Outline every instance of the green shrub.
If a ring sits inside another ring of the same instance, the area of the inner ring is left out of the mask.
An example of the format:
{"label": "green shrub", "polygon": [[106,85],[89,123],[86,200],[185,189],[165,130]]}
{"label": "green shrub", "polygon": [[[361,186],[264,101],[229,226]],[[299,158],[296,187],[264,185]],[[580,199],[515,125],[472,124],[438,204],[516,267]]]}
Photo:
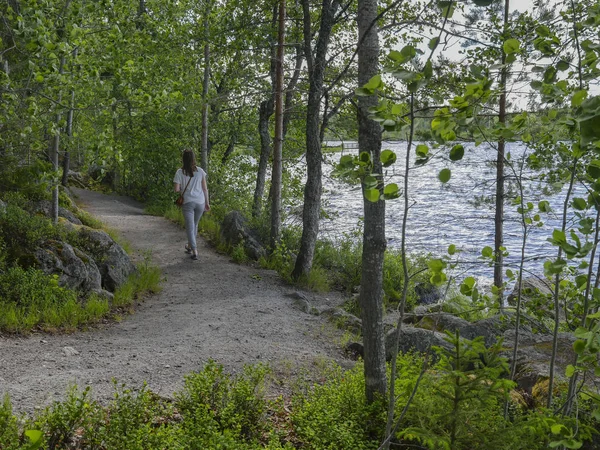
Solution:
{"label": "green shrub", "polygon": [[239,263],[244,263],[248,261],[248,256],[246,253],[245,248],[243,242],[240,242],[239,244],[232,248],[231,252],[231,256],[234,262]]}
{"label": "green shrub", "polygon": [[58,276],[49,276],[38,270],[32,268],[25,270],[15,265],[0,275],[0,329],[11,332],[21,332],[26,331],[37,325],[44,327],[52,327],[67,326],[73,328],[79,325],[83,321],[84,313],[77,300],[77,295],[74,291],[58,286]]}
{"label": "green shrub", "polygon": [[144,387],[136,394],[122,386],[116,389],[114,400],[106,411],[107,421],[105,426],[97,430],[94,440],[102,443],[102,447],[118,450],[138,450],[167,448],[178,449],[184,448],[177,436],[177,427],[169,426],[169,419],[173,417],[174,412],[171,404],[163,401]]}
{"label": "green shrub", "polygon": [[1,196],[5,201],[12,193],[17,192],[28,199],[34,201],[47,200],[51,199],[50,178],[52,171],[50,163],[36,159],[29,165],[21,165],[18,160],[9,161],[5,156],[3,163],[0,167],[0,190]]}
{"label": "green shrub", "polygon": [[31,251],[45,241],[51,239],[59,239],[66,236],[66,231],[61,227],[54,226],[49,219],[31,214],[16,206],[11,203],[7,203],[6,213],[0,216],[0,236],[7,248],[7,260],[10,262],[19,262],[24,266],[29,266],[32,264],[31,257]]}
{"label": "green shrub", "polygon": [[84,391],[80,392],[73,386],[69,391],[66,399],[62,402],[56,402],[45,410],[34,422],[34,429],[43,430],[46,441],[46,448],[52,449],[57,448],[68,448],[77,430],[89,428],[91,419],[99,419],[97,412],[99,407],[89,398],[90,387],[86,388]]}
{"label": "green shrub", "polygon": [[5,395],[2,403],[0,403],[0,449],[7,450],[16,450],[20,448],[18,423],[16,418],[12,412],[12,406],[8,395]]}
{"label": "green shrub", "polygon": [[292,420],[297,437],[304,448],[313,449],[329,449],[344,450],[375,449],[379,447],[379,441],[385,427],[385,410],[382,402],[376,402],[372,405],[367,404],[364,392],[364,383],[363,368],[361,364],[357,364],[352,370],[344,371],[338,367],[334,367],[325,375],[326,383],[322,385],[316,385],[305,393],[296,395],[293,402]]}
{"label": "green shrub", "polygon": [[[188,441],[197,443],[195,448],[236,448],[236,442],[255,442],[265,430],[265,418],[266,404],[262,396],[262,391],[267,368],[263,366],[246,367],[242,375],[234,378],[224,372],[223,367],[210,360],[202,371],[190,374],[185,377],[185,386],[183,391],[177,395],[177,406],[184,417],[183,427]],[[211,446],[216,442],[220,442],[218,447]]]}

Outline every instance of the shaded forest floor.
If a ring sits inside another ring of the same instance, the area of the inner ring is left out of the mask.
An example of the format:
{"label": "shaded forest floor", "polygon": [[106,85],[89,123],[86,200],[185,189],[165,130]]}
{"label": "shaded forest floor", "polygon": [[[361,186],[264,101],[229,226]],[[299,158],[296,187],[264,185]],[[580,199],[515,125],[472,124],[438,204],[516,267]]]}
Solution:
{"label": "shaded forest floor", "polygon": [[[113,380],[132,389],[138,389],[146,382],[149,389],[161,396],[169,397],[182,387],[185,374],[200,369],[210,358],[232,373],[238,372],[247,364],[265,363],[271,366],[276,379],[284,382],[279,389],[284,389],[289,381],[302,374],[316,374],[326,362],[333,360],[346,365],[341,349],[342,333],[321,317],[309,315],[296,308],[291,294],[298,291],[281,280],[276,273],[256,266],[234,264],[228,256],[219,254],[203,240],[199,238],[199,261],[193,261],[184,253],[185,231],[163,218],[144,214],[143,205],[128,198],[73,188],[79,205],[116,231],[131,244],[136,262],[147,260],[161,269],[164,277],[161,293],[149,297],[135,307],[135,314],[122,316],[122,320],[71,334],[34,334],[27,336],[0,336],[0,397],[9,394],[16,412],[25,412],[64,398],[70,386],[91,386],[93,397],[102,401],[112,398],[115,391]],[[338,294],[305,293],[315,307],[336,306],[342,301]]]}

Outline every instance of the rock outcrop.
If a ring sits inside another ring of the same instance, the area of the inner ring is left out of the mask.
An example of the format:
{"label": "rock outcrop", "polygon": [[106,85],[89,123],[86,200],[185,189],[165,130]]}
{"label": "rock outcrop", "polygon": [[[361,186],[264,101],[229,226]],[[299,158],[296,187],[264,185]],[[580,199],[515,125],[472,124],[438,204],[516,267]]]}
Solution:
{"label": "rock outcrop", "polygon": [[106,232],[83,226],[78,230],[78,240],[80,244],[80,248],[93,258],[100,272],[102,280],[102,287],[110,292],[114,292],[117,287],[125,282],[129,275],[131,275],[136,269],[130,258],[120,245],[113,240]]}
{"label": "rock outcrop", "polygon": [[48,241],[41,247],[35,250],[34,255],[39,268],[47,274],[59,276],[59,285],[68,288],[86,293],[91,292],[99,292],[101,289],[101,274],[94,260],[87,254],[65,242],[53,241]]}
{"label": "rock outcrop", "polygon": [[252,259],[257,260],[266,255],[266,251],[258,239],[257,234],[247,225],[247,221],[243,215],[237,211],[232,211],[225,216],[221,230],[222,236],[226,243],[234,247],[242,243],[246,254]]}

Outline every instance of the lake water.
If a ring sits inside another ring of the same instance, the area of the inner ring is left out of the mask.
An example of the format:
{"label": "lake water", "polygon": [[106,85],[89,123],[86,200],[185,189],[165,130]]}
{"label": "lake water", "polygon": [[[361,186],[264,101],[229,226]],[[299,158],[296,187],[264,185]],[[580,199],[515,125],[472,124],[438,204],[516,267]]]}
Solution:
{"label": "lake water", "polygon": [[[492,199],[495,194],[495,166],[491,163],[496,155],[492,146],[465,144],[465,156],[461,161],[453,162],[441,156],[448,154],[448,150],[439,150],[440,155],[423,166],[413,167],[415,157],[411,158],[411,168],[409,172],[409,197],[410,205],[407,230],[407,248],[410,253],[431,253],[435,255],[447,254],[448,245],[453,244],[462,250],[459,258],[466,263],[461,267],[468,273],[483,278],[493,278],[493,270],[488,264],[478,259],[482,248],[486,246],[494,247],[494,211],[491,205],[477,204],[476,199],[484,196]],[[323,202],[325,210],[332,214],[331,218],[323,220],[321,226],[322,236],[336,240],[343,233],[356,230],[362,220],[363,206],[360,186],[351,186],[329,176],[333,165],[337,163],[343,153],[328,153],[326,159]],[[532,201],[536,207],[539,200],[544,199],[549,201],[555,213],[543,215],[544,226],[530,230],[526,252],[526,269],[536,274],[542,274],[544,260],[556,256],[556,249],[545,240],[551,236],[553,230],[561,226],[559,217],[566,190],[550,196],[543,196],[539,183],[530,181],[526,185],[525,201]],[[516,269],[520,255],[523,232],[516,206],[506,204],[505,209],[506,218],[504,228],[505,245],[510,254],[506,261],[507,266]],[[389,248],[400,247],[404,198],[386,202],[386,232]],[[398,156],[397,162],[386,170],[386,183],[394,182],[403,187],[404,164],[407,144],[403,142],[385,142],[382,148],[394,150]],[[509,143],[506,148],[514,161],[524,156],[528,149],[520,143]],[[449,183],[443,184],[436,178],[440,170],[446,166],[453,171]],[[357,149],[345,150],[343,154],[356,154]],[[336,146],[342,143],[329,141],[328,146]]]}

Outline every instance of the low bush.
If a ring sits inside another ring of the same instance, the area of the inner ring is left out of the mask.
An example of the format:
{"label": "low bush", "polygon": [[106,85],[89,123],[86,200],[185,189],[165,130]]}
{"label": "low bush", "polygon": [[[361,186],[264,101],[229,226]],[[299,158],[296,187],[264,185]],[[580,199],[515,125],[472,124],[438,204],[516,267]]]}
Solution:
{"label": "low bush", "polygon": [[[0,405],[0,447],[4,450],[28,450],[34,448],[73,449],[157,450],[164,449],[279,450],[284,449],[339,450],[378,449],[384,436],[387,408],[384,400],[368,404],[365,397],[363,367],[360,363],[349,371],[330,365],[321,375],[321,384],[300,384],[290,402],[283,400],[269,402],[265,400],[263,391],[268,371],[264,366],[246,367],[238,377],[227,374],[220,365],[210,360],[201,371],[186,375],[184,389],[175,395],[175,401],[163,399],[144,387],[135,392],[115,383],[114,401],[103,407],[90,398],[89,388],[81,392],[73,387],[63,402],[57,402],[31,418],[15,419],[8,398]],[[455,348],[440,352],[440,362],[422,373],[423,357],[409,353],[398,357],[398,372],[395,382],[395,429],[392,448],[417,448],[435,450],[540,450],[565,445],[569,448],[585,448],[599,422],[590,416],[585,422],[563,417],[545,409],[532,409],[513,403],[513,383],[501,377],[505,369],[505,361],[497,356],[499,348],[485,349],[480,340],[458,342],[449,337]],[[42,440],[37,448],[29,443],[26,434]],[[503,415],[505,401],[509,401],[508,416]]]}
{"label": "low bush", "polygon": [[185,418],[183,428],[186,438],[191,441],[204,442],[222,434],[222,440],[234,443],[241,440],[250,442],[255,441],[266,431],[265,424],[266,403],[262,396],[265,377],[268,371],[265,366],[246,367],[242,375],[234,378],[224,372],[223,367],[210,360],[201,372],[193,373],[186,376],[184,389],[177,397],[177,406]]}
{"label": "low bush", "polygon": [[313,386],[306,391],[295,396],[293,406],[292,421],[297,438],[303,448],[314,449],[357,449],[377,449],[385,428],[385,417],[384,401],[368,405],[364,393],[364,377],[362,371],[362,365],[358,364],[353,370],[345,371],[338,367],[332,367],[325,376],[326,384]]}

